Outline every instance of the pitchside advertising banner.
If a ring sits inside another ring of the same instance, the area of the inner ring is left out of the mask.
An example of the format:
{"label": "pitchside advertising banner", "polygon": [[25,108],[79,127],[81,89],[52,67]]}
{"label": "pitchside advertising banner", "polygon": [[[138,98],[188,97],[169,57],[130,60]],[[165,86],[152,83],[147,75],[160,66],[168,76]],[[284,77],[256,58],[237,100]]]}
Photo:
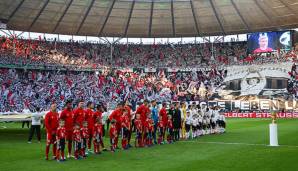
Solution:
{"label": "pitchside advertising banner", "polygon": [[[271,118],[271,114],[269,113],[250,112],[249,113],[243,112],[245,113],[231,112],[227,112],[226,114],[225,112],[225,117],[230,118]],[[277,113],[277,117],[280,118],[298,118],[298,112],[290,112],[286,113]]]}

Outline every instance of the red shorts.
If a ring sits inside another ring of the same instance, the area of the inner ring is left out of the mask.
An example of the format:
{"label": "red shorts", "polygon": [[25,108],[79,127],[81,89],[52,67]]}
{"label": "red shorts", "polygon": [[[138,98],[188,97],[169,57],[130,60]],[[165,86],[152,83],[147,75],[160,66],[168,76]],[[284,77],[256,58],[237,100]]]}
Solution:
{"label": "red shorts", "polygon": [[54,144],[56,140],[56,135],[54,135],[47,133],[47,144]]}
{"label": "red shorts", "polygon": [[67,132],[66,130],[66,140],[68,140],[68,141],[73,139],[73,131],[72,130],[68,130]]}

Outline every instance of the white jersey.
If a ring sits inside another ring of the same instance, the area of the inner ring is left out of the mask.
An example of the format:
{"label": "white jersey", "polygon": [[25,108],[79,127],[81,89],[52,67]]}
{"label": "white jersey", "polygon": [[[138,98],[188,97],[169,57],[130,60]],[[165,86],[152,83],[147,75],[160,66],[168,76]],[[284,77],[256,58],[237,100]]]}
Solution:
{"label": "white jersey", "polygon": [[225,116],[223,115],[219,115],[219,119],[220,121],[224,121],[225,123]]}
{"label": "white jersey", "polygon": [[219,110],[213,110],[214,117],[217,119],[219,119]]}
{"label": "white jersey", "polygon": [[194,118],[192,121],[192,126],[197,126],[198,124],[198,118]]}
{"label": "white jersey", "polygon": [[207,120],[205,119],[204,118],[202,122],[204,125],[207,124]]}
{"label": "white jersey", "polygon": [[189,114],[189,116],[186,116],[186,118],[185,122],[187,125],[191,125],[192,123],[192,118]]}
{"label": "white jersey", "polygon": [[40,113],[32,113],[31,117],[32,121],[32,125],[41,125],[42,114]]}
{"label": "white jersey", "polygon": [[202,123],[203,122],[203,118],[202,115],[199,115],[198,120],[199,123]]}
{"label": "white jersey", "polygon": [[210,120],[207,116],[206,120],[206,124],[210,124]]}
{"label": "white jersey", "polygon": [[198,110],[195,108],[194,108],[190,110],[190,113],[192,117],[198,115]]}
{"label": "white jersey", "polygon": [[211,122],[216,123],[217,119],[215,116],[211,118]]}
{"label": "white jersey", "polygon": [[211,116],[211,112],[209,111],[205,111],[205,113],[204,113],[206,117],[210,118]]}

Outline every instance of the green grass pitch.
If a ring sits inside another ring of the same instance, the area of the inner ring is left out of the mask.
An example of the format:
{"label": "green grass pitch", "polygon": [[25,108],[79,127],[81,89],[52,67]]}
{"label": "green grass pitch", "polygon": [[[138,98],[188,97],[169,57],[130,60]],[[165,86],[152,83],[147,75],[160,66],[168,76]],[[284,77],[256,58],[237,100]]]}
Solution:
{"label": "green grass pitch", "polygon": [[85,160],[78,160],[71,159],[65,162],[61,163],[54,161],[44,161],[44,155],[45,145],[44,136],[41,144],[36,143],[36,139],[32,144],[27,144],[28,129],[20,129],[20,123],[0,123],[0,171],[15,171],[19,170],[26,171],[58,171],[73,170],[84,171],[99,170],[106,171],[121,170],[130,171],[134,170],[141,171],[143,170],[154,171],[200,170],[205,171],[268,171],[287,171],[298,170],[298,120],[278,120],[279,147],[270,147],[265,144],[269,144],[269,126],[270,120],[266,119],[228,119],[227,133],[220,135],[212,135],[201,137],[197,139],[189,141],[181,141],[174,144],[161,145],[148,148],[137,149],[133,148],[127,151],[119,150],[116,153],[106,152],[100,155],[91,155]]}

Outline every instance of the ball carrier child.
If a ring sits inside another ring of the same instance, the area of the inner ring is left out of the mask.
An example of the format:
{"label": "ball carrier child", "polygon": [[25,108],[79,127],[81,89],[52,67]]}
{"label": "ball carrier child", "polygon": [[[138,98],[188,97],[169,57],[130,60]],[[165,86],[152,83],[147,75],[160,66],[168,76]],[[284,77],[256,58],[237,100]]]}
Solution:
{"label": "ball carrier child", "polygon": [[74,150],[75,159],[77,160],[80,159],[81,150],[82,146],[82,140],[80,127],[80,123],[76,123],[75,126],[73,133]]}
{"label": "ball carrier child", "polygon": [[168,119],[166,127],[167,131],[167,140],[169,144],[173,143],[174,134],[173,130],[173,126],[172,117],[171,115],[168,115]]}
{"label": "ball carrier child", "polygon": [[126,150],[127,149],[129,148],[128,143],[129,134],[130,128],[130,117],[128,116],[128,112],[125,108],[121,117],[121,126],[122,144],[122,148]]}
{"label": "ball carrier child", "polygon": [[136,131],[135,143],[135,147],[143,147],[142,136],[143,129],[142,122],[140,118],[140,114],[137,113],[136,116],[136,120],[135,118],[134,124]]}
{"label": "ball carrier child", "polygon": [[147,118],[145,123],[146,123],[145,127],[145,131],[146,137],[145,144],[150,147],[151,146],[153,145],[153,135],[154,127],[154,123],[153,119],[152,119],[150,114],[148,114]]}
{"label": "ball carrier child", "polygon": [[158,131],[159,135],[158,140],[158,144],[164,144],[164,138],[165,126],[163,121],[163,117],[164,116],[160,115],[158,125]]}
{"label": "ball carrier child", "polygon": [[[65,148],[66,134],[66,130],[64,126],[65,125],[65,121],[64,120],[60,120],[59,122],[59,126],[56,133],[57,147],[56,158],[58,162],[63,161],[65,161],[65,157],[64,152]],[[61,153],[61,157],[60,159],[60,155]]]}
{"label": "ball carrier child", "polygon": [[82,141],[81,156],[83,156],[85,158],[88,153],[86,150],[87,148],[88,143],[89,145],[89,137],[90,139],[89,135],[90,137],[89,133],[88,122],[86,121],[83,122],[83,127],[81,129]]}
{"label": "ball carrier child", "polygon": [[96,121],[95,126],[94,124],[93,140],[94,148],[94,152],[95,154],[99,154],[101,153],[101,149],[100,147],[102,143],[103,140],[102,139],[103,132],[102,131],[103,127],[102,129],[102,122],[101,118],[97,118]]}
{"label": "ball carrier child", "polygon": [[118,136],[116,125],[116,120],[112,119],[114,120],[111,120],[111,124],[109,132],[110,140],[110,144],[111,146],[110,145],[111,152],[115,152],[116,146],[117,148],[116,140]]}

